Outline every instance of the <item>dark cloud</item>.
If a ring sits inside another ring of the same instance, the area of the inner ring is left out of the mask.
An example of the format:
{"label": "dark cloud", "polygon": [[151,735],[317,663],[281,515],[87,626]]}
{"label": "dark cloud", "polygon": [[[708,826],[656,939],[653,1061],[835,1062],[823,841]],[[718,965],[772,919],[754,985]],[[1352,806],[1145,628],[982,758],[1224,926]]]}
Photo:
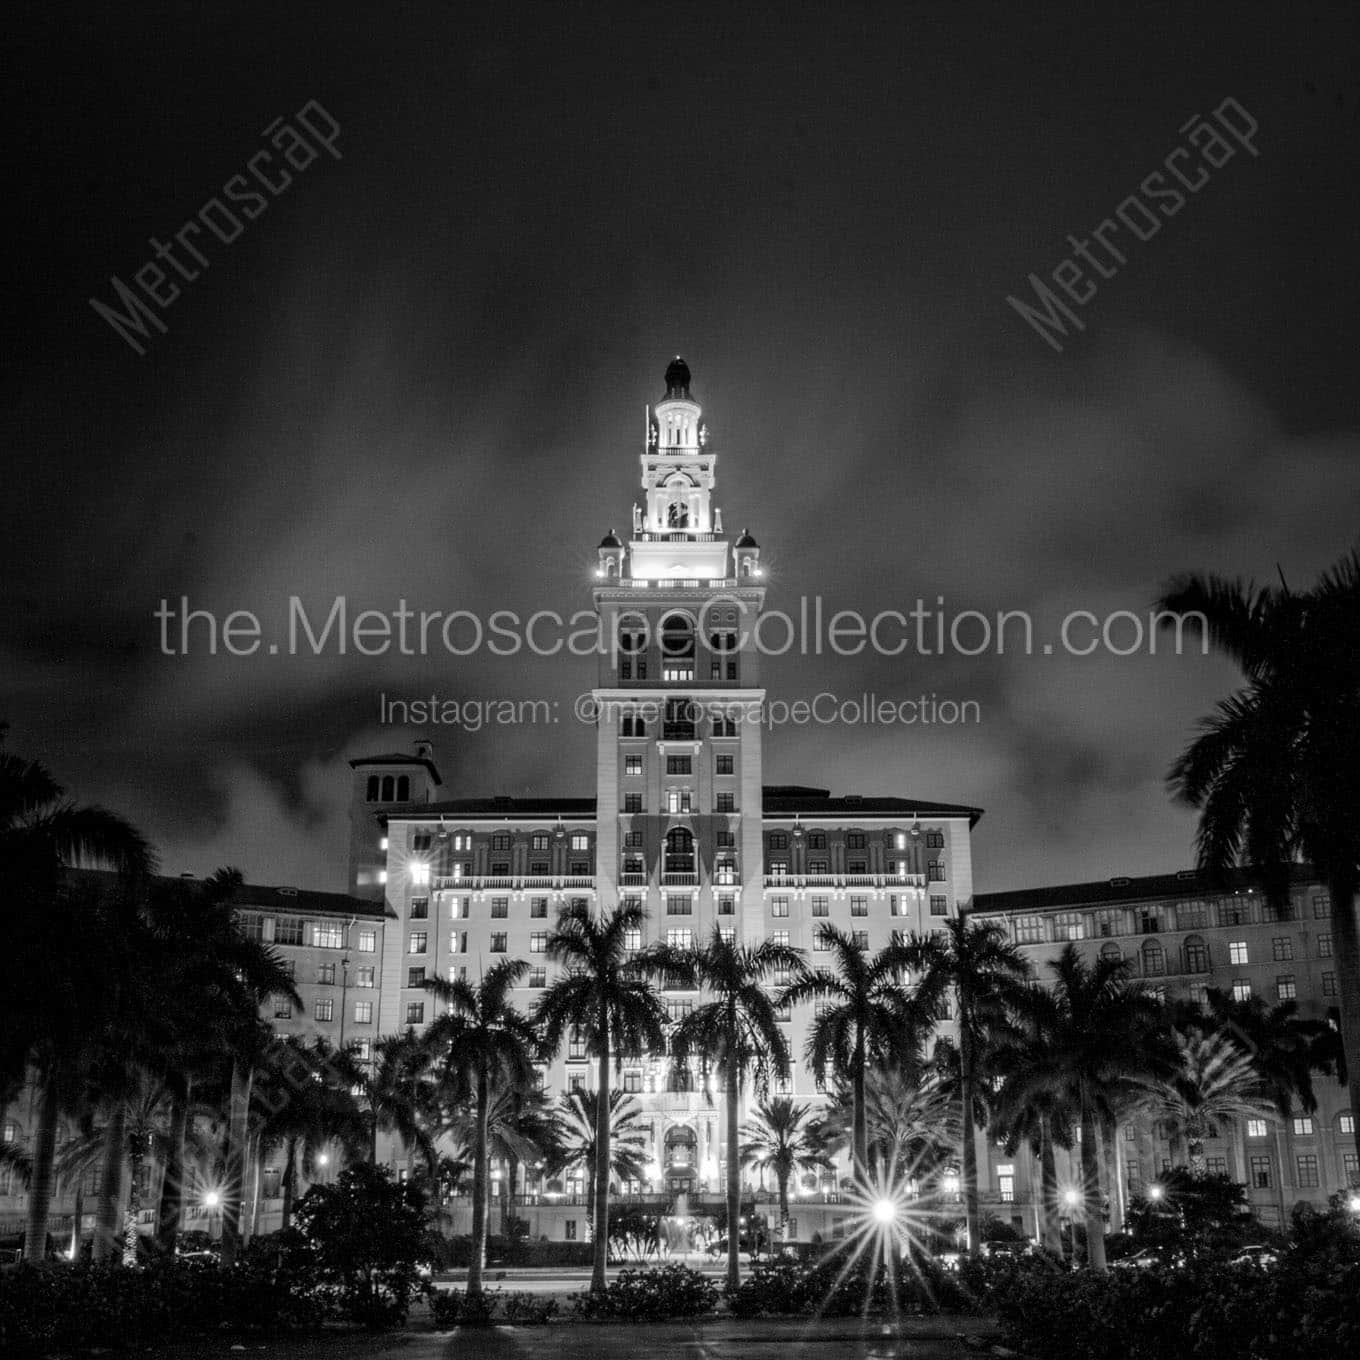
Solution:
{"label": "dark cloud", "polygon": [[[583,609],[596,541],[629,518],[642,413],[670,353],[686,352],[721,455],[719,494],[729,528],[751,525],[772,571],[771,606],[794,611],[803,595],[867,613],[943,595],[952,609],[1029,609],[1041,631],[1073,609],[1144,611],[1168,574],[1191,566],[1304,581],[1351,544],[1360,489],[1356,443],[1355,123],[1346,114],[1357,18],[1342,7],[1091,15],[1083,10],[791,7],[778,18],[730,7],[359,11],[249,6],[27,15],[14,94],[21,246],[10,318],[20,342],[6,385],[4,443],[13,468],[0,509],[0,705],[17,748],[47,756],[82,795],[126,808],[162,845],[170,868],[234,861],[258,878],[341,885],[347,756],[412,738],[377,726],[378,693],[545,699],[565,706],[556,729],[437,733],[450,781],[470,791],[588,791],[592,744],[565,712],[595,673],[588,660],[161,657],[152,612],[162,597],[278,617],[290,596],[381,608]],[[981,704],[978,727],[783,729],[766,741],[767,777],[982,804],[976,875],[983,888],[1179,866],[1189,856],[1190,818],[1167,804],[1161,778],[1195,718],[1233,679],[1218,661],[1006,656],[770,660],[766,678],[774,696],[936,693]],[[1032,271],[1047,272],[1178,142],[1180,124],[1230,94],[1261,121],[1260,159],[1240,154],[1098,294],[1063,355],[1048,350],[1003,301]],[[313,165],[164,315],[169,329],[139,358],[89,309],[258,149],[265,126],[315,97],[341,121],[343,159]]]}

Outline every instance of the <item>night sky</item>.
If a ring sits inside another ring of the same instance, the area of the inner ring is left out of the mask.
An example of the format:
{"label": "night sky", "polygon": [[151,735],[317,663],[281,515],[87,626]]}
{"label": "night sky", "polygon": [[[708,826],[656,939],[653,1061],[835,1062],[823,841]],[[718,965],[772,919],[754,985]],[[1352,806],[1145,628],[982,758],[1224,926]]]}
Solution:
{"label": "night sky", "polygon": [[[775,5],[246,5],[35,7],[8,20],[11,247],[0,538],[0,710],[13,749],[46,760],[79,798],[115,806],[144,828],[172,873],[235,863],[254,881],[343,888],[349,756],[406,747],[420,733],[378,725],[378,694],[558,700],[556,728],[431,731],[451,794],[592,794],[592,733],[570,719],[570,700],[595,680],[591,660],[162,656],[154,611],[163,597],[279,622],[294,594],[322,610],[340,593],[357,609],[585,609],[599,537],[628,527],[644,416],[671,355],[684,353],[716,445],[726,529],[752,528],[770,572],[769,606],[795,612],[803,595],[867,614],[945,596],[949,609],[1029,609],[1041,638],[1071,609],[1146,611],[1170,574],[1192,568],[1303,583],[1355,544],[1360,503],[1357,417],[1360,25],[1354,5],[1285,6]],[[980,805],[976,881],[984,891],[1187,865],[1194,819],[1168,803],[1162,778],[1198,716],[1235,680],[1229,665],[1196,657],[907,656],[785,658],[764,668],[772,694],[976,699],[977,726],[784,728],[765,740],[766,780]],[[1180,126],[1232,97],[1259,121],[1258,158],[1239,150],[1151,241],[1133,242],[1056,353],[1004,301],[1053,268],[1185,138]],[[215,194],[310,100],[340,123],[339,159],[321,153],[230,245],[215,241],[138,356],[94,310]]]}

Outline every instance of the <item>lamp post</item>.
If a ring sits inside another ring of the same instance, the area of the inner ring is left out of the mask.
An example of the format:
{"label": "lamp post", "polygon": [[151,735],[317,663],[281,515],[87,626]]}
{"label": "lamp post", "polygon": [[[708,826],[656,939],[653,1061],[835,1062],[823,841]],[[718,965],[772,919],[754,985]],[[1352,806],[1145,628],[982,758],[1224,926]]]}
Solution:
{"label": "lamp post", "polygon": [[339,1046],[343,1050],[345,1042],[345,1031],[347,1004],[348,970],[350,961],[348,953],[344,952],[340,961],[342,970],[342,1000],[339,1036]]}

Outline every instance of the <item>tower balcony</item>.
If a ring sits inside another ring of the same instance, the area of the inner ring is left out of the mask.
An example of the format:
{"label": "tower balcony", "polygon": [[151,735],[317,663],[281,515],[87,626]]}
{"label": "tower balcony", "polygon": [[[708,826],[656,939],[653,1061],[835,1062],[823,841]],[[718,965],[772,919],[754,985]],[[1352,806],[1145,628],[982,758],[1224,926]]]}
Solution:
{"label": "tower balcony", "polygon": [[663,871],[661,880],[664,887],[697,887],[699,883],[699,874],[691,872],[677,872]]}
{"label": "tower balcony", "polygon": [[595,886],[595,876],[569,875],[556,876],[534,875],[491,876],[466,875],[456,876],[442,875],[433,878],[432,887],[437,891],[467,891],[498,890],[515,891],[540,889],[545,890],[593,890]]}
{"label": "tower balcony", "polygon": [[634,542],[717,542],[724,541],[724,535],[712,532],[704,532],[685,529],[673,529],[660,531],[652,530],[639,532],[634,538]]}
{"label": "tower balcony", "polygon": [[646,887],[649,882],[649,876],[645,873],[625,872],[620,874],[619,881],[620,885],[626,887]]}

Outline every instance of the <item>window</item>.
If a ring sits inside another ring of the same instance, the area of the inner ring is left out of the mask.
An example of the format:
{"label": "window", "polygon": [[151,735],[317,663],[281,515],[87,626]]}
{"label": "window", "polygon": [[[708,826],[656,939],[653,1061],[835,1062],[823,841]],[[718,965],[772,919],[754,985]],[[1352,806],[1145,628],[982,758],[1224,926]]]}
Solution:
{"label": "window", "polygon": [[317,999],[314,1005],[314,1017],[317,1021],[328,1022],[332,1020],[333,1016],[334,1003],[331,998]]}
{"label": "window", "polygon": [[816,918],[825,918],[829,916],[829,897],[824,895],[816,895],[811,898],[811,917]]}
{"label": "window", "polygon": [[1137,918],[1137,931],[1141,934],[1155,934],[1161,929],[1159,914],[1155,906],[1145,906],[1140,909]]}
{"label": "window", "polygon": [[1335,997],[1337,993],[1336,973],[1332,972],[1322,974],[1322,990],[1324,997]]}
{"label": "window", "polygon": [[292,1015],[292,1007],[290,1001],[286,998],[280,998],[275,1000],[274,1009],[274,1019],[290,1019]]}
{"label": "window", "polygon": [[320,985],[334,985],[335,981],[335,965],[332,963],[318,965],[317,972],[317,983]]}
{"label": "window", "polygon": [[1082,912],[1062,912],[1054,915],[1052,919],[1053,924],[1052,932],[1054,941],[1079,941],[1086,937],[1086,918]]}
{"label": "window", "polygon": [[1125,1165],[1125,1179],[1131,1195],[1141,1195],[1142,1190],[1141,1169],[1140,1161],[1135,1159],[1127,1159]]}
{"label": "window", "polygon": [[301,946],[304,941],[304,929],[305,923],[302,919],[289,917],[281,917],[276,921],[275,943],[280,945]]}
{"label": "window", "polygon": [[409,934],[408,941],[408,954],[421,954],[426,953],[428,936],[426,931],[414,931]]}
{"label": "window", "polygon": [[867,930],[856,930],[851,932],[853,946],[860,950],[867,951],[869,947],[869,938]]}
{"label": "window", "polygon": [[722,776],[734,774],[734,756],[730,754],[718,754],[715,759],[715,774]]}
{"label": "window", "polygon": [[489,951],[493,953],[503,953],[507,951],[507,945],[508,937],[506,932],[493,932],[490,936]]}
{"label": "window", "polygon": [[1249,1119],[1247,1122],[1247,1138],[1265,1138],[1267,1135],[1267,1124],[1265,1120],[1261,1119]]}
{"label": "window", "polygon": [[1317,938],[1318,958],[1331,958],[1333,955],[1333,948],[1332,935],[1329,933],[1320,933]]}
{"label": "window", "polygon": [[370,989],[375,987],[375,969],[371,966],[361,966],[356,969],[354,984],[356,988]]}
{"label": "window", "polygon": [[1176,908],[1177,925],[1180,930],[1201,930],[1209,925],[1207,903],[1201,899],[1177,903]]}
{"label": "window", "polygon": [[643,810],[643,804],[642,793],[625,793],[623,810],[625,814],[640,814]]}
{"label": "window", "polygon": [[1147,941],[1142,948],[1143,969],[1146,976],[1159,976],[1165,972],[1165,956],[1163,948],[1159,942]]}
{"label": "window", "polygon": [[1320,894],[1312,897],[1313,914],[1316,919],[1325,919],[1331,916],[1331,901],[1328,894]]}
{"label": "window", "polygon": [[636,1094],[642,1091],[642,1072],[635,1069],[626,1070],[623,1076],[623,1091],[628,1094]]}
{"label": "window", "polygon": [[1042,917],[1035,915],[1033,916],[1022,916],[1015,919],[1014,925],[1016,942],[1021,944],[1030,943],[1040,943],[1044,941],[1044,922]]}
{"label": "window", "polygon": [[852,917],[867,917],[868,913],[868,897],[861,895],[857,896],[853,895],[850,898],[850,913]]}
{"label": "window", "polygon": [[414,885],[428,885],[430,881],[430,867],[428,862],[413,860],[409,862],[410,881]]}
{"label": "window", "polygon": [[1014,1201],[1014,1170],[1013,1165],[1007,1165],[997,1166],[997,1178],[999,1197],[1003,1203],[1010,1203]]}
{"label": "window", "polygon": [[590,850],[590,839],[588,833],[579,832],[575,832],[571,834],[570,843],[570,847],[573,852],[581,852]]}
{"label": "window", "polygon": [[1219,1155],[1206,1157],[1206,1170],[1209,1175],[1218,1176],[1227,1176],[1227,1160],[1225,1156]]}
{"label": "window", "polygon": [[469,932],[452,931],[449,937],[449,949],[451,953],[468,952]]}
{"label": "window", "polygon": [[1343,1112],[1338,1117],[1338,1129],[1340,1134],[1354,1136],[1354,1117],[1352,1112]]}
{"label": "window", "polygon": [[1207,945],[1202,936],[1192,935],[1186,938],[1184,944],[1185,970],[1189,973],[1203,973],[1209,971],[1209,958]]}
{"label": "window", "polygon": [[826,850],[826,837],[825,832],[815,831],[807,833],[806,842],[808,850]]}
{"label": "window", "polygon": [[373,1003],[369,1001],[356,1001],[354,1005],[354,1023],[359,1024],[371,1024],[373,1016]]}
{"label": "window", "polygon": [[1292,940],[1288,937],[1273,937],[1272,942],[1272,955],[1273,961],[1292,961],[1294,956]]}
{"label": "window", "polygon": [[412,897],[408,915],[410,919],[428,919],[428,908],[429,898],[423,897]]}
{"label": "window", "polygon": [[1229,962],[1234,965],[1244,965],[1249,962],[1248,947],[1245,941],[1235,941],[1229,943]]}
{"label": "window", "polygon": [[376,944],[376,931],[370,927],[364,927],[359,929],[357,936],[357,952],[375,952]]}
{"label": "window", "polygon": [[945,867],[942,861],[938,860],[932,860],[928,862],[927,875],[927,879],[932,882],[943,881],[946,879]]}
{"label": "window", "polygon": [[789,899],[786,897],[778,896],[771,899],[771,916],[778,918],[787,918],[789,914]]}
{"label": "window", "polygon": [[735,943],[735,927],[728,925],[719,926],[719,935],[723,942],[727,944],[731,944]]}
{"label": "window", "polygon": [[636,952],[642,948],[642,933],[640,927],[631,927],[625,930],[624,939],[625,951]]}
{"label": "window", "polygon": [[509,898],[505,897],[492,897],[490,907],[490,919],[506,919],[508,915]]}
{"label": "window", "polygon": [[729,895],[724,895],[719,897],[718,902],[718,915],[733,915],[735,900],[733,896]]}
{"label": "window", "polygon": [[257,914],[240,914],[237,919],[242,933],[246,938],[256,941],[263,941],[263,917]]}
{"label": "window", "polygon": [[1238,979],[1232,983],[1232,996],[1235,1001],[1243,1002],[1250,1000],[1252,993],[1252,987],[1250,981]]}
{"label": "window", "polygon": [[693,931],[689,928],[669,928],[666,932],[666,944],[672,948],[689,949],[693,947]]}
{"label": "window", "polygon": [[470,913],[470,897],[452,897],[450,901],[450,918],[454,920],[468,918]]}
{"label": "window", "polygon": [[790,939],[789,931],[785,929],[778,929],[770,932],[769,937],[770,943],[782,947],[789,947]]}
{"label": "window", "polygon": [[405,1012],[405,1024],[410,1025],[418,1025],[423,1023],[424,1017],[424,1002],[411,1002],[406,1005]]}
{"label": "window", "polygon": [[1314,1135],[1314,1123],[1311,1116],[1298,1116],[1293,1118],[1292,1125],[1293,1134],[1297,1137],[1305,1137]]}
{"label": "window", "polygon": [[1342,1160],[1343,1176],[1349,1189],[1360,1188],[1360,1155],[1354,1152],[1342,1153]]}
{"label": "window", "polygon": [[815,935],[813,941],[813,952],[829,952],[831,947],[829,939],[820,929]]}
{"label": "window", "polygon": [[1277,1000],[1291,1000],[1297,997],[1296,976],[1292,975],[1277,975],[1276,984]]}
{"label": "window", "polygon": [[852,831],[847,833],[846,838],[846,845],[848,849],[862,849],[866,848],[866,838],[864,832]]}
{"label": "window", "polygon": [[727,793],[717,793],[715,811],[718,813],[733,813],[735,810],[735,794],[728,792]]}
{"label": "window", "polygon": [[932,894],[929,898],[929,912],[931,916],[948,916],[948,900],[946,896]]}
{"label": "window", "polygon": [[1300,1154],[1296,1158],[1298,1185],[1302,1188],[1313,1188],[1319,1185],[1318,1157],[1314,1154]]}
{"label": "window", "polygon": [[1261,1189],[1269,1189],[1272,1183],[1270,1157],[1262,1155],[1256,1155],[1249,1158],[1249,1178],[1252,1188]]}
{"label": "window", "polygon": [[406,987],[409,989],[413,989],[422,987],[425,981],[426,975],[426,969],[423,967],[408,968]]}
{"label": "window", "polygon": [[692,916],[693,908],[692,900],[687,894],[668,894],[666,900],[666,915],[671,916]]}
{"label": "window", "polygon": [[693,773],[692,763],[692,757],[688,755],[666,755],[666,774],[671,775],[689,775]]}

